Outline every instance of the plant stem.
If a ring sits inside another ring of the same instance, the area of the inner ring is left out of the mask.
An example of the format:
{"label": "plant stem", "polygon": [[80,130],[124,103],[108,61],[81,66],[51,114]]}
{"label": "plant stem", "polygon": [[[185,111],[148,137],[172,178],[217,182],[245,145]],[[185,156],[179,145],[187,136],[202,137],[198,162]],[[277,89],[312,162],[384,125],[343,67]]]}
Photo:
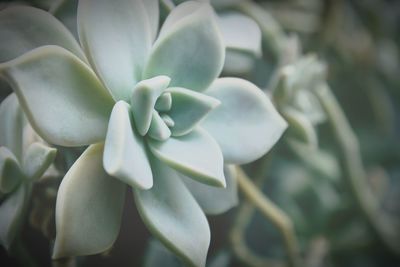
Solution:
{"label": "plant stem", "polygon": [[290,218],[280,209],[263,194],[240,167],[237,167],[237,179],[239,187],[251,204],[252,203],[261,212],[263,216],[273,223],[280,232],[283,238],[289,260],[289,266],[296,267],[301,265],[300,253],[296,236],[295,235],[292,222]]}
{"label": "plant stem", "polygon": [[351,127],[344,113],[332,92],[327,85],[319,87],[315,92],[327,115],[340,150],[343,168],[345,172],[345,176],[349,190],[354,198],[358,208],[368,224],[376,236],[381,242],[384,245],[394,253],[400,256],[400,245],[398,235],[396,238],[396,229],[395,225],[389,221],[387,215],[379,211],[378,201],[369,187],[366,178],[366,174],[362,162],[358,140]]}

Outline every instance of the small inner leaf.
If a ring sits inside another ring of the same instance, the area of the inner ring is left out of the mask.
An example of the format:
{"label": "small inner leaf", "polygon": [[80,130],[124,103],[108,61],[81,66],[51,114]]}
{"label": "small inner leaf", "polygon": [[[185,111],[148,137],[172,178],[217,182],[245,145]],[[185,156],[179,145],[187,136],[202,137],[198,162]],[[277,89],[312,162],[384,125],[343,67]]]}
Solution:
{"label": "small inner leaf", "polygon": [[131,99],[131,106],[133,112],[133,116],[138,132],[143,136],[148,132],[152,120],[153,112],[157,99],[168,86],[171,81],[169,77],[165,76],[158,76],[153,78],[141,81],[135,87]]}
{"label": "small inner leaf", "polygon": [[182,88],[168,88],[167,90],[171,93],[172,99],[173,104],[168,114],[172,119],[176,123],[172,129],[172,136],[182,136],[190,132],[208,113],[219,105],[220,101],[212,97],[190,90]]}
{"label": "small inner leaf", "polygon": [[169,115],[165,114],[161,114],[161,117],[166,125],[171,128],[172,127],[176,124],[175,123],[171,117]]}
{"label": "small inner leaf", "polygon": [[163,93],[157,100],[155,106],[155,108],[157,111],[166,112],[170,110],[172,105],[172,98],[170,93]]}
{"label": "small inner leaf", "polygon": [[171,135],[171,131],[170,130],[164,121],[158,113],[158,112],[154,110],[150,127],[148,134],[150,137],[159,141],[164,141],[168,139]]}

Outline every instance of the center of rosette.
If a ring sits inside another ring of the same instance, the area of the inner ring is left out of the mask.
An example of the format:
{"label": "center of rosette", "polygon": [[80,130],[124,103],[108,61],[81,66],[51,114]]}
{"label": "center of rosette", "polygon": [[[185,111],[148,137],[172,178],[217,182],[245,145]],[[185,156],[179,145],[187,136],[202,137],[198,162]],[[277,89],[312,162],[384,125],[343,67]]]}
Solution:
{"label": "center of rosette", "polygon": [[155,139],[162,141],[168,139],[171,135],[171,130],[168,128],[174,126],[174,122],[166,113],[172,108],[172,98],[170,93],[165,93],[166,90],[171,80],[166,76],[158,76],[153,78],[141,81],[134,88],[131,99],[131,107],[136,128],[141,136],[145,136],[147,135]]}
{"label": "center of rosette", "polygon": [[138,132],[141,136],[147,136],[160,141],[165,141],[171,136],[181,136],[186,134],[193,130],[198,123],[213,109],[217,107],[220,103],[217,99],[194,91],[179,87],[168,87],[171,81],[170,77],[164,76],[158,76],[139,82],[134,88],[131,99],[131,107],[136,128]]}

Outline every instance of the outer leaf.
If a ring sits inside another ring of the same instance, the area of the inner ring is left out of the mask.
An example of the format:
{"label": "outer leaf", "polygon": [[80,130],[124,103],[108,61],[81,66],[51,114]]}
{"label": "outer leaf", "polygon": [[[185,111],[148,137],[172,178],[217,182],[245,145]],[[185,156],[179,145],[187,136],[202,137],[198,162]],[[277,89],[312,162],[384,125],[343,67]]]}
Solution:
{"label": "outer leaf", "polygon": [[169,77],[165,76],[158,76],[150,79],[143,80],[136,85],[133,92],[131,99],[131,103],[133,115],[138,131],[143,137],[150,128],[153,112],[157,99],[168,86],[171,81]]}
{"label": "outer leaf", "polygon": [[218,22],[224,39],[225,45],[227,49],[237,50],[245,52],[251,53],[258,56],[261,55],[261,31],[258,25],[255,21],[250,18],[239,13],[226,13],[219,16]]}
{"label": "outer leaf", "polygon": [[226,188],[218,188],[203,184],[182,175],[181,175],[186,186],[192,194],[205,213],[211,215],[217,215],[225,212],[238,204],[238,198],[237,183],[235,177],[235,169],[231,166],[225,166],[224,171],[226,182]]}
{"label": "outer leaf", "polygon": [[81,156],[70,169],[64,178],[59,188],[56,205],[56,226],[57,234],[54,247],[53,258],[58,259],[58,258],[99,253],[110,248],[116,239],[120,228],[122,214],[126,188],[123,183],[107,175],[102,166],[103,144],[97,144],[89,147]]}
{"label": "outer leaf", "polygon": [[0,192],[6,194],[14,190],[24,177],[20,167],[18,161],[12,153],[12,152],[5,147],[0,147]]}
{"label": "outer leaf", "polygon": [[90,61],[98,74],[104,83],[112,93],[114,99],[129,101],[134,85],[141,79],[143,66],[151,48],[151,29],[146,8],[142,0],[80,0],[78,6],[78,29],[80,40]]}
{"label": "outer leaf", "polygon": [[186,134],[193,130],[198,123],[205,118],[208,113],[219,105],[220,101],[216,99],[203,94],[182,88],[169,88],[167,92],[171,93],[172,99],[172,103],[171,110],[167,113],[172,119],[175,123],[171,133],[175,136],[181,136]]}
{"label": "outer leaf", "polygon": [[78,39],[77,20],[77,14],[78,0],[58,0],[54,1],[49,11],[51,13],[63,23],[70,31],[74,35],[76,39]]}
{"label": "outer leaf", "polygon": [[0,62],[3,62],[11,60],[31,50],[44,45],[58,45],[68,50],[73,53],[81,59],[85,58],[81,49],[71,33],[66,29],[64,25],[48,13],[42,10],[31,7],[23,6],[14,6],[1,11],[0,14],[0,38],[3,42],[0,42]]}
{"label": "outer leaf", "polygon": [[24,154],[23,168],[25,175],[31,179],[37,179],[41,177],[48,168],[53,162],[56,156],[57,149],[49,147],[37,142],[30,145],[27,150],[25,156]]}
{"label": "outer leaf", "polygon": [[151,33],[152,41],[154,41],[156,37],[158,32],[160,12],[159,9],[159,1],[157,0],[142,0],[143,3],[147,13],[147,18],[149,22]]}
{"label": "outer leaf", "polygon": [[9,249],[13,242],[18,231],[22,225],[28,202],[28,197],[30,193],[30,188],[26,185],[22,185],[12,194],[5,200],[1,203],[0,208],[0,240],[1,244],[7,249]]}
{"label": "outer leaf", "polygon": [[244,80],[236,78],[221,78],[214,82],[211,86],[205,93],[220,100],[222,104],[211,112],[201,124],[215,139],[221,147],[224,157],[225,163],[244,164],[255,160],[267,153],[280,137],[288,125],[277,112],[268,98],[262,91],[253,84]]}
{"label": "outer leaf", "polygon": [[215,14],[209,4],[190,1],[177,6],[171,13],[164,24],[159,36],[152,49],[151,55],[147,63],[144,74],[145,78],[149,78],[159,75],[168,75],[171,79],[171,86],[183,87],[199,91],[206,89],[214,79],[218,77],[222,69],[224,60],[224,48],[220,34],[214,18]]}
{"label": "outer leaf", "polygon": [[173,254],[173,252],[166,248],[162,243],[155,239],[150,239],[147,245],[146,250],[144,257],[144,261],[143,266],[146,267],[157,267],[161,266],[166,267],[184,267],[183,263]]}
{"label": "outer leaf", "polygon": [[155,158],[152,162],[155,183],[152,189],[146,191],[134,190],[135,201],[142,218],[151,232],[188,264],[191,266],[205,266],[206,256],[210,241],[210,232],[207,220],[203,212],[189,192],[180,180],[177,173]]}
{"label": "outer leaf", "polygon": [[19,101],[34,128],[47,142],[65,146],[77,146],[86,145],[104,140],[109,115],[113,105],[113,101],[107,90],[103,87],[94,74],[85,64],[72,54],[58,46],[46,46],[34,50],[14,60],[0,66],[0,72],[12,86],[18,95]]}
{"label": "outer leaf", "polygon": [[108,174],[118,178],[132,187],[137,187],[141,189],[148,189],[152,187],[153,183],[152,173],[150,164],[148,160],[144,144],[141,136],[137,134],[133,122],[131,115],[130,105],[123,101],[118,101],[114,107],[111,116],[106,139],[103,160],[104,167]]}
{"label": "outer leaf", "polygon": [[162,142],[149,139],[149,147],[156,157],[178,171],[186,175],[203,183],[215,186],[224,187],[226,186],[223,170],[223,157],[218,145],[211,136],[201,129],[197,129],[184,136],[178,137],[172,137],[167,140]]}
{"label": "outer leaf", "polygon": [[19,106],[17,98],[15,94],[11,94],[1,103],[0,108],[0,146],[4,146],[8,148],[18,159],[22,159],[22,149],[23,129],[24,121],[23,114]]}

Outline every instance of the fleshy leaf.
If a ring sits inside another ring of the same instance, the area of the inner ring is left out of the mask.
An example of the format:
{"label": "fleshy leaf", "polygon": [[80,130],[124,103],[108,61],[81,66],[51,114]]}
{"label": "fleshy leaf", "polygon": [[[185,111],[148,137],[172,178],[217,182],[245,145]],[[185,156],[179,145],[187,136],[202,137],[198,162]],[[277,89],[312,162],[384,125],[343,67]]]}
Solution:
{"label": "fleshy leaf", "polygon": [[252,162],[268,152],[281,136],[287,126],[286,122],[282,118],[275,109],[268,97],[258,88],[253,84],[247,81],[236,78],[222,78],[215,81],[205,93],[220,100],[222,104],[212,111],[203,121],[202,126],[213,136],[220,146],[224,156],[225,163],[242,164]]}
{"label": "fleshy leaf", "polygon": [[142,0],[143,3],[147,13],[147,18],[149,22],[151,33],[152,41],[154,41],[156,37],[158,32],[159,22],[159,1],[157,0]]}
{"label": "fleshy leaf", "polygon": [[261,56],[261,31],[258,25],[255,21],[250,18],[239,13],[227,13],[219,16],[218,22],[223,36],[226,48],[238,51],[241,51],[253,54],[257,56]]}
{"label": "fleshy leaf", "polygon": [[24,120],[23,115],[18,103],[18,100],[15,94],[11,94],[5,99],[1,102],[0,107],[0,146],[4,146],[8,148],[18,159],[22,159],[23,131]]}
{"label": "fleshy leaf", "polygon": [[183,176],[183,180],[186,186],[192,194],[205,213],[211,215],[217,215],[225,212],[238,204],[238,198],[237,183],[235,177],[235,171],[233,166],[225,166],[224,171],[227,186],[224,188],[218,188],[203,184],[196,181],[187,177]]}
{"label": "fleshy leaf", "polygon": [[299,90],[293,100],[293,105],[294,105],[296,109],[300,110],[310,121],[313,125],[315,125],[324,122],[326,119],[326,115],[321,105],[316,97],[311,91],[305,90]]}
{"label": "fleshy leaf", "polygon": [[171,131],[170,130],[166,124],[157,111],[153,111],[153,114],[151,124],[147,135],[154,139],[160,141],[164,141],[168,139],[171,135]]}
{"label": "fleshy leaf", "polygon": [[31,51],[12,61],[0,65],[0,72],[12,86],[18,96],[20,105],[24,110],[36,132],[50,143],[65,146],[77,146],[86,145],[104,140],[107,128],[108,118],[114,103],[110,95],[93,73],[82,61],[66,50],[56,46],[45,46]]}
{"label": "fleshy leaf", "polygon": [[201,3],[193,1],[189,1],[180,5],[173,10],[168,17],[162,28],[159,36],[154,45],[150,56],[144,71],[144,77],[148,78],[160,75],[166,75],[171,78],[171,86],[182,87],[198,91],[206,89],[220,73],[222,69],[224,61],[224,47],[220,33],[214,17],[215,15],[210,5],[206,3]]}
{"label": "fleshy leaf", "polygon": [[143,267],[157,267],[161,266],[166,267],[183,267],[183,265],[177,257],[159,241],[153,238],[151,239],[150,239],[147,245],[146,250],[144,257],[144,260]]}
{"label": "fleshy leaf", "polygon": [[168,86],[171,80],[166,76],[158,76],[150,79],[143,80],[136,85],[132,94],[131,101],[131,106],[136,127],[139,133],[144,136],[150,128],[153,112],[157,99]]}
{"label": "fleshy leaf", "polygon": [[103,148],[103,144],[96,144],[89,147],[74,164],[66,174],[60,186],[57,197],[56,208],[56,226],[57,234],[54,247],[53,256],[54,259],[83,255],[88,255],[102,252],[110,248],[115,241],[119,232],[121,223],[126,186],[116,179],[109,176],[104,170],[102,164]]}
{"label": "fleshy leaf", "polygon": [[220,101],[216,99],[200,93],[182,88],[170,88],[166,91],[171,93],[172,99],[172,105],[171,109],[168,113],[175,123],[174,127],[172,129],[172,136],[181,136],[186,134],[193,130],[198,123],[205,118],[208,113],[219,105]]}
{"label": "fleshy leaf", "polygon": [[77,40],[78,38],[77,21],[77,14],[78,0],[55,0],[49,10],[50,13],[52,14],[62,22],[69,30],[74,36]]}
{"label": "fleshy leaf", "polygon": [[136,133],[131,114],[130,105],[123,101],[118,101],[114,107],[111,116],[106,139],[103,160],[103,164],[105,169],[108,174],[119,179],[132,187],[136,187],[142,189],[147,189],[151,188],[153,184],[153,180],[151,168],[146,152],[142,137]]}
{"label": "fleshy leaf", "polygon": [[143,220],[151,232],[166,246],[173,251],[190,266],[205,266],[206,257],[210,241],[210,232],[207,220],[203,212],[190,193],[179,178],[177,173],[161,162],[156,159],[152,159],[152,167],[154,171],[154,185],[152,189],[146,191],[138,190],[134,190],[135,202]]}
{"label": "fleshy leaf", "polygon": [[37,142],[30,145],[27,150],[24,156],[23,165],[23,170],[25,174],[28,178],[33,180],[41,177],[48,168],[53,162],[56,156],[57,150],[43,144]]}
{"label": "fleshy leaf", "polygon": [[80,40],[94,68],[104,83],[111,92],[115,100],[122,100],[129,101],[134,86],[141,78],[143,67],[151,47],[151,33],[150,22],[147,17],[147,12],[142,0],[120,0],[116,1],[104,0],[80,0],[78,6],[78,29]]}
{"label": "fleshy leaf", "polygon": [[175,124],[175,123],[170,116],[164,113],[164,114],[161,115],[161,117],[166,125],[169,127],[173,127]]}
{"label": "fleshy leaf", "polygon": [[10,150],[5,147],[0,147],[0,192],[6,194],[14,190],[24,177],[17,159],[15,157]]}
{"label": "fleshy leaf", "polygon": [[0,63],[14,59],[31,50],[44,45],[58,45],[68,50],[73,53],[81,59],[85,58],[81,49],[71,33],[66,29],[64,25],[50,14],[42,10],[26,6],[14,6],[0,11],[0,34],[1,38],[0,47]]}
{"label": "fleshy leaf", "polygon": [[311,122],[306,115],[292,108],[288,107],[284,109],[283,108],[282,113],[284,117],[287,121],[289,125],[288,134],[291,135],[298,140],[307,144],[312,147],[316,147],[318,143],[318,139],[317,134]]}
{"label": "fleshy leaf", "polygon": [[1,203],[0,208],[0,239],[1,245],[8,249],[9,249],[13,242],[17,233],[22,225],[24,219],[24,215],[26,211],[28,202],[28,197],[30,193],[30,189],[28,185],[22,185],[14,192],[10,195]]}
{"label": "fleshy leaf", "polygon": [[184,136],[178,137],[172,137],[167,140],[162,142],[154,140],[149,140],[149,147],[156,157],[178,171],[200,182],[215,186],[224,187],[226,186],[223,170],[223,159],[222,154],[218,145],[208,133],[201,129],[196,129]]}
{"label": "fleshy leaf", "polygon": [[172,106],[172,98],[170,93],[163,93],[157,100],[155,105],[155,109],[158,111],[160,111],[165,112],[170,110]]}

